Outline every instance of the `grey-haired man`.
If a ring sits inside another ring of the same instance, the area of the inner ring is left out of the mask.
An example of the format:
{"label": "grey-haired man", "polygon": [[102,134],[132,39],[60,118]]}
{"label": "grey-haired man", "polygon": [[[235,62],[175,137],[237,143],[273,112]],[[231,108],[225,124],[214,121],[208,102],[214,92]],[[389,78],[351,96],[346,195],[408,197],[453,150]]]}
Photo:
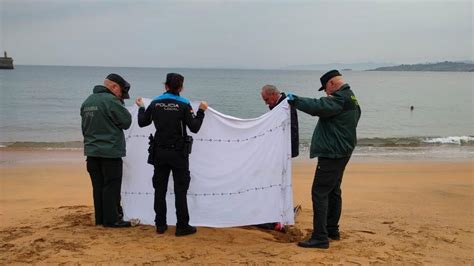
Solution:
{"label": "grey-haired man", "polygon": [[122,159],[126,154],[125,139],[123,131],[131,126],[131,115],[123,104],[123,99],[129,99],[128,92],[130,88],[130,84],[118,74],[110,74],[105,79],[103,85],[98,85],[94,87],[93,92],[84,102],[81,107],[82,127],[82,131],[84,139],[84,153],[87,158],[87,168],[92,182],[95,217],[95,221],[96,225],[102,225],[105,227],[129,227],[132,223],[121,220],[120,207],[120,195],[122,179]]}

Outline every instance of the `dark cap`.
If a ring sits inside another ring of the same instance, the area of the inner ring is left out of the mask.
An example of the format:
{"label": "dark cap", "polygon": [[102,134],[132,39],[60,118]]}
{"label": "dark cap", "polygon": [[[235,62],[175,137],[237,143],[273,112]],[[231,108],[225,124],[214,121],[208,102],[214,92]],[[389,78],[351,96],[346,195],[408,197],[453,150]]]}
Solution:
{"label": "dark cap", "polygon": [[328,81],[334,77],[338,76],[342,76],[338,70],[332,70],[330,71],[329,71],[323,75],[322,75],[320,79],[322,87],[321,88],[320,87],[318,91],[320,91],[324,90],[326,85]]}
{"label": "dark cap", "polygon": [[125,99],[129,99],[130,97],[128,93],[130,89],[130,84],[118,74],[111,73],[105,78],[116,83],[121,87],[122,93],[122,98]]}
{"label": "dark cap", "polygon": [[183,86],[184,81],[184,77],[180,74],[176,73],[168,73],[166,77],[166,80],[165,85],[167,85],[168,89],[169,89],[174,92],[178,92]]}
{"label": "dark cap", "polygon": [[181,75],[177,73],[168,73],[166,77],[166,80],[165,84],[171,84],[175,82],[180,81],[182,82],[184,79],[185,78]]}

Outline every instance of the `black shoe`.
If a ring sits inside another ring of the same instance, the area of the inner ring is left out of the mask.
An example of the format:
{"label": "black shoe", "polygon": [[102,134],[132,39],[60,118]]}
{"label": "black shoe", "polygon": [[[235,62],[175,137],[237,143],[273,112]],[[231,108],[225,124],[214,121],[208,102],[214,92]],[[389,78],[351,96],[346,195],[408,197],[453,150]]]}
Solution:
{"label": "black shoe", "polygon": [[131,227],[131,223],[128,221],[119,220],[119,221],[112,224],[104,224],[104,227],[121,228],[126,227]]}
{"label": "black shoe", "polygon": [[307,248],[311,248],[328,249],[329,247],[329,241],[325,241],[313,239],[309,239],[309,240],[298,242],[298,246],[300,247]]}
{"label": "black shoe", "polygon": [[119,206],[118,204],[117,208],[118,218],[119,220],[123,220],[123,215],[124,217],[123,210],[123,209],[120,204]]}
{"label": "black shoe", "polygon": [[166,225],[157,225],[156,228],[156,233],[159,234],[164,234],[168,228],[168,226]]}
{"label": "black shoe", "polygon": [[260,224],[254,225],[257,227],[263,229],[269,230],[273,230],[275,227],[276,223],[263,223],[265,224]]}
{"label": "black shoe", "polygon": [[197,228],[189,225],[187,227],[179,228],[177,226],[175,234],[177,236],[184,236],[193,234],[197,232]]}
{"label": "black shoe", "polygon": [[336,234],[329,234],[328,237],[333,240],[337,240],[336,241],[340,240],[340,234],[338,233]]}

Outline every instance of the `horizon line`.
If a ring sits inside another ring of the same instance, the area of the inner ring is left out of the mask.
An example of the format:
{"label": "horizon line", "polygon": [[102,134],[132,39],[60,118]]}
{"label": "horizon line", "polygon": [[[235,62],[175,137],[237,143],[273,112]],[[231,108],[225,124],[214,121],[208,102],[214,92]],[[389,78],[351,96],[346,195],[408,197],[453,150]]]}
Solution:
{"label": "horizon line", "polygon": [[[167,66],[124,66],[90,65],[72,65],[50,64],[51,65],[43,64],[18,64],[15,66],[37,66],[70,67],[89,67],[112,68],[146,68],[169,69],[206,69],[213,70],[217,69],[234,70],[280,70],[291,71],[295,70],[310,71],[325,71],[328,69],[304,69],[290,68],[293,67],[300,67],[318,65],[343,65],[366,64],[387,64],[389,63],[364,62],[360,63],[324,63],[316,64],[294,65],[282,66],[273,68],[269,67],[237,67],[227,66],[199,67],[173,66],[175,67]],[[396,63],[392,65],[390,62],[390,66],[408,65],[427,64],[446,63],[444,62],[463,63],[469,62],[472,64],[474,61],[472,60],[443,60],[443,61],[416,63],[406,64],[408,63]],[[355,71],[366,71],[365,70],[352,70]]]}

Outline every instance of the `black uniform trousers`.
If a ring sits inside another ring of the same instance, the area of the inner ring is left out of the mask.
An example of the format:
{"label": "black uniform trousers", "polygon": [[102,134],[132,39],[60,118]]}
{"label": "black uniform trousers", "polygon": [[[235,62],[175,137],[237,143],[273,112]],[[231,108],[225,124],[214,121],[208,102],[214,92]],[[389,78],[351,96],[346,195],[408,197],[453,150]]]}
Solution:
{"label": "black uniform trousers", "polygon": [[187,193],[190,182],[189,159],[188,155],[184,155],[183,151],[180,150],[168,149],[157,147],[155,151],[154,174],[153,179],[153,186],[155,190],[154,200],[155,220],[155,224],[158,226],[162,226],[167,224],[166,213],[167,215],[166,196],[170,172],[172,171],[174,184],[175,204],[177,220],[176,226],[179,228],[186,228],[189,224],[189,217],[187,201]]}
{"label": "black uniform trousers", "polygon": [[87,157],[87,171],[88,171],[92,182],[95,216],[96,225],[110,225],[116,223],[119,219],[120,196],[122,180],[123,167],[122,158],[116,158]]}
{"label": "black uniform trousers", "polygon": [[328,241],[328,233],[331,235],[335,235],[339,234],[339,225],[338,225],[341,214],[342,202],[341,193],[341,185],[344,171],[350,157],[334,159],[329,158],[319,157],[312,188],[313,218],[313,232],[311,238],[323,241]]}

